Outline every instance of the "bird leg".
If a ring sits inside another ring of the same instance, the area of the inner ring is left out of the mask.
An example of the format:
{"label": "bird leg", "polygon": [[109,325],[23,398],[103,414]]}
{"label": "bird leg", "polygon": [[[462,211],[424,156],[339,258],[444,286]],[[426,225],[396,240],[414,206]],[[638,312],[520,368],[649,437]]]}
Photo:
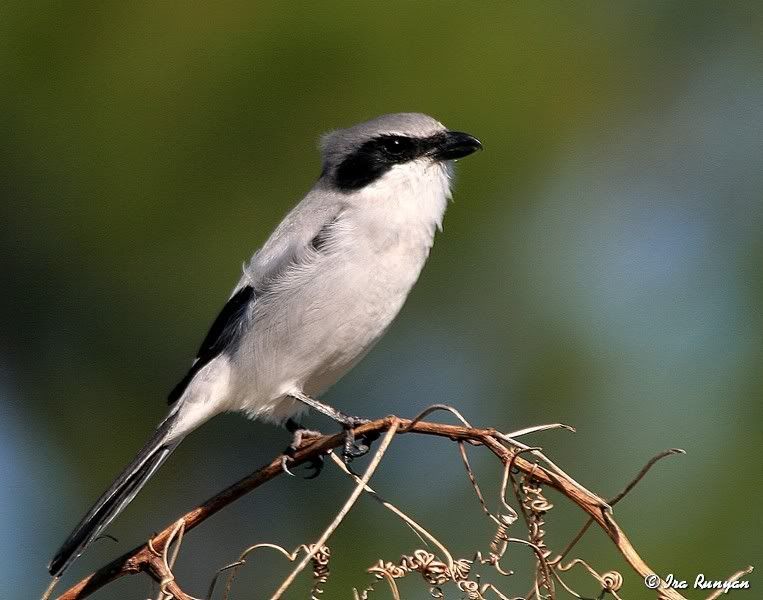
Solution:
{"label": "bird leg", "polygon": [[330,406],[299,392],[291,392],[290,396],[328,417],[342,426],[344,431],[343,458],[346,463],[355,458],[362,456],[368,452],[371,444],[378,436],[363,436],[359,443],[356,442],[353,429],[362,424],[370,422],[369,420],[348,415]]}

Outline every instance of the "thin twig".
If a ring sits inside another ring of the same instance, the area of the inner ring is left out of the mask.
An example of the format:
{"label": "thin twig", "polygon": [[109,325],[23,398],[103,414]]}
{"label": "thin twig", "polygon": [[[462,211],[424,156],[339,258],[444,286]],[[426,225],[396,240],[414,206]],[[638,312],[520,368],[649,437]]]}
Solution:
{"label": "thin twig", "polygon": [[461,414],[456,408],[446,404],[437,403],[426,408],[413,418],[407,426],[400,429],[401,434],[409,431],[418,423],[431,414],[438,411],[444,411],[453,414],[465,427],[471,427],[471,425]]}
{"label": "thin twig", "polygon": [[[386,508],[395,514],[409,526],[421,538],[425,538],[424,541],[428,540],[440,550],[446,558],[449,570],[452,573],[454,569],[454,560],[452,555],[448,549],[436,538],[422,526],[417,522],[395,506],[384,499],[374,490],[369,485],[364,485],[363,489]],[[338,467],[358,482],[360,482],[359,477],[350,471],[342,461],[332,454],[331,458]]]}
{"label": "thin twig", "polygon": [[511,445],[524,451],[530,451],[530,453],[544,461],[549,469],[558,475],[572,483],[577,487],[586,495],[596,499],[601,508],[610,513],[612,508],[602,499],[578,482],[547,457],[540,448],[533,448],[522,443],[507,434],[497,432],[496,437]]}
{"label": "thin twig", "polygon": [[387,583],[393,596],[393,600],[401,600],[398,587],[394,579],[389,572],[385,570],[381,570],[380,573]]}
{"label": "thin twig", "polygon": [[[167,593],[167,586],[170,581],[174,581],[174,576],[172,573],[172,569],[179,553],[182,542],[184,527],[183,519],[179,519],[176,523],[172,532],[161,552],[161,557],[163,568],[166,573],[160,583],[160,589],[156,600],[168,600],[167,595],[171,599],[172,595]],[[171,557],[168,556],[169,551],[172,547],[173,552]],[[153,548],[151,540],[149,540],[149,547]],[[177,541],[174,540],[177,536]]]}
{"label": "thin twig", "polygon": [[245,563],[246,562],[240,560],[233,563],[231,563],[218,569],[211,582],[206,595],[207,600],[211,600],[217,583],[221,574],[228,570],[233,569]]}
{"label": "thin twig", "polygon": [[[729,579],[725,580],[730,583],[735,582],[739,580],[743,577],[753,572],[754,568],[753,566],[749,566],[733,574]],[[725,590],[722,588],[716,590],[708,596],[706,600],[717,600],[721,595],[725,593]]]}
{"label": "thin twig", "polygon": [[475,494],[484,513],[491,519],[500,525],[500,520],[492,514],[487,505],[470,463],[463,440],[458,442],[459,452],[466,472]]}
{"label": "thin twig", "polygon": [[[658,462],[664,458],[678,454],[685,454],[684,450],[676,448],[672,448],[663,451],[652,457],[640,470],[636,475],[625,487],[621,492],[609,500],[608,504],[613,507],[624,498],[645,476],[652,467]],[[580,540],[589,528],[594,522],[594,518],[590,518],[581,528],[572,540],[567,545],[558,556],[553,559],[550,563],[555,564],[563,560]]]}
{"label": "thin twig", "polygon": [[562,423],[551,423],[553,424],[548,424],[529,427],[504,434],[509,438],[515,439],[522,436],[544,431],[558,429],[562,429],[573,433],[577,432],[575,428],[569,425]]}
{"label": "thin twig", "polygon": [[621,500],[639,483],[648,472],[657,462],[666,457],[678,454],[687,454],[683,449],[676,448],[672,448],[663,451],[657,454],[650,459],[620,493],[607,502],[612,506],[613,506]]}
{"label": "thin twig", "polygon": [[51,579],[50,583],[41,597],[41,600],[48,600],[52,594],[56,586],[60,580],[60,576],[55,576]]}
{"label": "thin twig", "polygon": [[258,543],[247,548],[242,552],[237,561],[219,569],[213,580],[208,596],[208,600],[211,600],[212,592],[214,588],[214,584],[220,573],[227,570],[232,570],[228,578],[223,596],[224,600],[229,598],[234,580],[239,568],[247,563],[248,556],[256,550],[263,548],[271,549],[278,552],[291,562],[295,561],[301,550],[310,551],[307,546],[300,546],[291,552],[276,544],[268,543]]}
{"label": "thin twig", "polygon": [[311,560],[319,548],[321,548],[343,520],[362,493],[366,485],[374,473],[399,427],[399,423],[396,419],[389,428],[378,449],[358,484],[343,506],[312,548],[294,569],[271,597],[271,600],[279,600],[297,576]]}

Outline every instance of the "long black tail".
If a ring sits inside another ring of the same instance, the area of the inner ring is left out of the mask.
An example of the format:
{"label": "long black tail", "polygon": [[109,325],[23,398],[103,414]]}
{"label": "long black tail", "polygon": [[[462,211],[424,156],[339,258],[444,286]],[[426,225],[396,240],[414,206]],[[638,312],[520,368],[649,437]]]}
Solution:
{"label": "long black tail", "polygon": [[183,439],[169,439],[170,428],[175,419],[175,415],[171,415],[159,426],[151,439],[87,513],[62,545],[49,564],[48,569],[51,575],[60,575],[84,550],[89,543],[104,530],[109,523],[124,509],[146,483],[151,476]]}

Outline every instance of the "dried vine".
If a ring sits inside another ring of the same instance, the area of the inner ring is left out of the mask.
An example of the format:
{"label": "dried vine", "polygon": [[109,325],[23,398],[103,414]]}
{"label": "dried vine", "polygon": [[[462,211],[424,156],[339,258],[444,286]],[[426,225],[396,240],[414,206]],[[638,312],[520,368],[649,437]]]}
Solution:
{"label": "dried vine", "polygon": [[[562,574],[576,566],[585,569],[598,584],[602,594],[611,594],[616,600],[624,577],[614,570],[600,574],[580,558],[562,562],[592,523],[596,523],[609,538],[628,564],[641,579],[654,573],[634,548],[614,518],[611,507],[629,492],[658,459],[681,451],[671,450],[654,457],[625,489],[608,503],[583,487],[547,458],[540,450],[518,442],[518,437],[544,429],[565,426],[557,425],[534,428],[507,434],[491,428],[474,428],[453,408],[435,405],[413,420],[392,416],[364,424],[355,429],[355,436],[374,434],[384,436],[364,475],[356,475],[332,454],[335,464],[353,478],[356,487],[333,521],[315,543],[304,544],[291,553],[277,544],[261,543],[247,548],[235,562],[220,569],[212,581],[206,598],[211,600],[219,577],[229,571],[223,598],[228,598],[237,570],[246,563],[250,554],[261,547],[276,550],[292,563],[303,557],[271,598],[278,600],[306,565],[312,564],[314,584],[311,597],[319,598],[329,575],[330,550],[327,541],[363,492],[368,493],[409,526],[434,550],[415,549],[396,562],[380,560],[367,570],[375,579],[387,581],[394,598],[400,598],[396,580],[416,573],[428,584],[433,597],[444,597],[443,585],[454,585],[464,598],[475,600],[491,597],[509,600],[493,582],[483,582],[474,568],[486,566],[503,578],[513,574],[503,563],[509,544],[524,545],[535,555],[536,571],[534,588],[524,597],[556,598],[556,584],[580,598],[562,579]],[[455,558],[445,545],[404,512],[379,496],[367,483],[395,436],[412,433],[443,437],[457,442],[467,474],[483,511],[494,522],[495,532],[485,557],[478,550],[472,558]],[[227,505],[281,474],[283,470],[281,456],[187,513],[148,541],[101,568],[58,596],[58,600],[81,600],[120,577],[141,572],[148,574],[159,584],[161,599],[196,600],[183,591],[172,574],[172,567],[184,535]],[[545,495],[544,488],[552,488],[579,507],[590,518],[582,530],[565,549],[553,558],[544,538],[544,520],[553,505]],[[490,510],[468,460],[465,444],[486,447],[504,466],[498,512]],[[294,455],[294,466],[306,463],[342,445],[343,435],[310,438]],[[513,490],[526,526],[526,539],[508,535],[520,516],[506,499],[507,489]],[[425,417],[437,410],[449,410],[463,423],[458,425],[424,421]],[[677,590],[662,586],[654,592],[660,600],[686,600]],[[374,590],[372,585],[354,593],[357,600],[369,599]],[[52,584],[43,598],[50,597]]]}

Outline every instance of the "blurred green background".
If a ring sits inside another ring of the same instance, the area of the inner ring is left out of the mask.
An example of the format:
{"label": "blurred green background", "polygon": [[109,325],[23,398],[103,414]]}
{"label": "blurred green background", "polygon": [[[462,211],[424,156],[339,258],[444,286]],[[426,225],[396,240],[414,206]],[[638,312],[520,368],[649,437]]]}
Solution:
{"label": "blurred green background", "polygon": [[[583,483],[605,496],[615,495],[650,456],[665,447],[684,447],[689,455],[664,461],[615,511],[635,545],[658,572],[692,580],[699,571],[716,580],[763,558],[760,530],[763,499],[763,363],[763,11],[759,3],[673,2],[561,3],[464,2],[372,3],[38,3],[9,1],[0,6],[0,254],[4,262],[0,348],[0,598],[36,598],[47,583],[45,565],[61,540],[164,416],[166,393],[184,373],[204,333],[238,277],[241,265],[319,174],[316,140],[321,133],[387,112],[419,110],[481,138],[485,151],[460,163],[455,195],[430,260],[400,317],[376,350],[325,397],[337,407],[367,416],[412,415],[433,402],[451,402],[475,423],[511,430],[556,420],[574,424],[579,433],[548,433],[531,438]],[[136,544],[186,510],[275,455],[289,440],[285,432],[232,415],[213,420],[185,442],[108,532],[120,541],[99,540],[71,570],[59,589]],[[203,597],[216,568],[233,561],[246,545],[267,541],[292,547],[316,538],[352,489],[350,483],[329,467],[317,481],[283,477],[209,521],[187,538],[175,573],[187,592]],[[463,474],[455,447],[445,441],[404,438],[396,442],[373,485],[465,557],[487,548],[491,533]],[[423,545],[410,531],[366,497],[332,540],[333,572],[325,597],[347,598],[371,581],[363,570],[379,559],[392,560]],[[289,568],[281,560],[264,553],[243,570],[234,589],[236,598],[265,598]],[[601,571],[616,568],[626,575],[625,598],[651,598],[599,532],[591,532],[577,553]],[[548,545],[558,551],[585,519],[550,492],[558,507],[547,517]],[[508,596],[528,591],[527,551],[517,546],[504,563],[518,574],[499,583]],[[146,577],[131,577],[114,584],[95,598],[146,598],[153,590]],[[485,452],[473,451],[473,460],[493,507],[500,470]],[[403,587],[407,598],[428,598],[426,586],[416,580]],[[598,593],[589,578],[570,576],[582,594]],[[740,598],[760,597],[757,576]]]}

